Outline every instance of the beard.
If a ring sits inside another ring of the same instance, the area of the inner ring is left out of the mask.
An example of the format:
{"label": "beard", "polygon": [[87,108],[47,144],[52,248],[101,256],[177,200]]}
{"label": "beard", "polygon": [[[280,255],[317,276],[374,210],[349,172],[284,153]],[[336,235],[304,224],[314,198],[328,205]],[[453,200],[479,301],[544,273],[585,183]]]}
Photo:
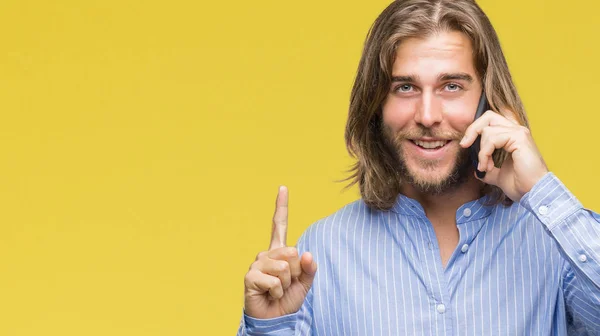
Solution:
{"label": "beard", "polygon": [[[424,137],[441,138],[451,140],[460,140],[464,134],[457,132],[435,132],[431,129],[420,126],[416,129],[406,131],[402,131],[395,134],[382,122],[383,135],[385,146],[392,155],[395,161],[400,180],[411,185],[420,192],[435,195],[441,195],[455,190],[468,181],[474,170],[469,155],[469,150],[459,146],[458,151],[453,159],[453,166],[447,174],[439,175],[439,160],[432,160],[419,158],[415,158],[417,164],[421,169],[421,171],[417,171],[407,165],[407,157],[402,145],[409,139],[414,139]],[[424,175],[423,170],[427,172]]]}

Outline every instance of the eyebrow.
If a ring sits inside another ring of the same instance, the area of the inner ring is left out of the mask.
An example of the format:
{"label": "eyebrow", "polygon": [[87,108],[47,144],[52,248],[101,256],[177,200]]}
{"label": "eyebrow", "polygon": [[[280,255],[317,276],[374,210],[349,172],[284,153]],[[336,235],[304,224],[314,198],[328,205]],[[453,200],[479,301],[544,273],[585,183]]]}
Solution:
{"label": "eyebrow", "polygon": [[416,81],[415,78],[417,76],[413,76],[409,75],[407,76],[393,76],[392,79],[392,83],[397,82],[411,82],[411,83]]}
{"label": "eyebrow", "polygon": [[470,83],[473,82],[473,77],[470,75],[466,73],[442,73],[438,78],[438,80],[442,81],[453,80],[462,80],[466,81]]}
{"label": "eyebrow", "polygon": [[[466,81],[470,83],[473,82],[473,77],[466,73],[441,73],[438,77],[438,81],[458,80],[462,80]],[[418,76],[412,75],[408,75],[404,76],[392,76],[392,83],[399,82],[407,82],[412,83],[417,82]]]}

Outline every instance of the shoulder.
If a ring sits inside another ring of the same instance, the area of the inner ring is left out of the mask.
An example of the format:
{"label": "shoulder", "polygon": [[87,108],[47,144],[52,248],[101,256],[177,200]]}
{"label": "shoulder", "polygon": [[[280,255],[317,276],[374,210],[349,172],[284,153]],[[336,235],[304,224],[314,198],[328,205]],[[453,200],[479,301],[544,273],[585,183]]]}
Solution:
{"label": "shoulder", "polygon": [[298,247],[302,250],[309,249],[322,241],[326,237],[336,236],[349,230],[354,230],[358,227],[369,224],[373,218],[381,216],[384,212],[370,209],[361,198],[344,206],[328,216],[320,219],[309,226],[302,235],[298,242]]}
{"label": "shoulder", "polygon": [[501,217],[501,221],[506,222],[510,222],[514,223],[530,215],[526,208],[522,206],[519,202],[514,202],[509,205],[497,204],[491,207],[491,211],[490,215],[494,217]]}
{"label": "shoulder", "polygon": [[511,206],[499,205],[494,206],[490,214],[488,221],[500,229],[500,231],[510,235],[515,239],[524,240],[536,238],[537,240],[542,239],[546,240],[551,238],[546,233],[545,227],[533,211],[519,202],[515,202],[510,205]]}

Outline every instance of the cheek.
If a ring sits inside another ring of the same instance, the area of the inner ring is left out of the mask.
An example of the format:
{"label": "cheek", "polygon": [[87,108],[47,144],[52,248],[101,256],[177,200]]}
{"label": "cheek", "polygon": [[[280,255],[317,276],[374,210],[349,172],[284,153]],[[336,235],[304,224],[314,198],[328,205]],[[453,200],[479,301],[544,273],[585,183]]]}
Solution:
{"label": "cheek", "polygon": [[415,109],[414,104],[407,100],[396,99],[396,98],[392,96],[386,100],[382,108],[382,115],[384,123],[390,127],[394,130],[398,130],[403,128],[410,123],[410,121],[414,119],[414,113]]}
{"label": "cheek", "polygon": [[474,120],[475,110],[471,111],[465,108],[465,104],[462,103],[458,104],[444,104],[444,118],[452,128],[458,131],[463,132],[471,125]]}

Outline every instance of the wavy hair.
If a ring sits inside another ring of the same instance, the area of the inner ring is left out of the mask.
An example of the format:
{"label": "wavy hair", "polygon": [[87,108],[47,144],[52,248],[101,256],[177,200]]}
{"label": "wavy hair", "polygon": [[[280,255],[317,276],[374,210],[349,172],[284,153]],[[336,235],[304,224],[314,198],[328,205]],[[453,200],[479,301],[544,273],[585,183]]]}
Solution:
{"label": "wavy hair", "polygon": [[[351,94],[348,119],[345,131],[346,147],[351,156],[358,160],[349,171],[351,175],[342,181],[349,181],[348,188],[358,183],[363,201],[372,209],[389,210],[395,202],[403,182],[398,170],[397,158],[386,144],[382,127],[382,106],[388,95],[392,77],[392,68],[398,46],[404,40],[410,38],[424,38],[440,32],[455,31],[464,33],[470,40],[473,47],[473,58],[476,71],[482,83],[492,110],[497,112],[503,110],[512,111],[520,124],[529,128],[529,124],[522,103],[512,79],[497,35],[487,16],[473,0],[397,0],[390,4],[379,16],[370,28],[364,46]],[[488,204],[500,204],[509,205],[513,203],[497,186],[485,185],[483,193],[489,195]],[[501,165],[508,155],[502,150],[494,152],[494,160],[497,166]]]}

